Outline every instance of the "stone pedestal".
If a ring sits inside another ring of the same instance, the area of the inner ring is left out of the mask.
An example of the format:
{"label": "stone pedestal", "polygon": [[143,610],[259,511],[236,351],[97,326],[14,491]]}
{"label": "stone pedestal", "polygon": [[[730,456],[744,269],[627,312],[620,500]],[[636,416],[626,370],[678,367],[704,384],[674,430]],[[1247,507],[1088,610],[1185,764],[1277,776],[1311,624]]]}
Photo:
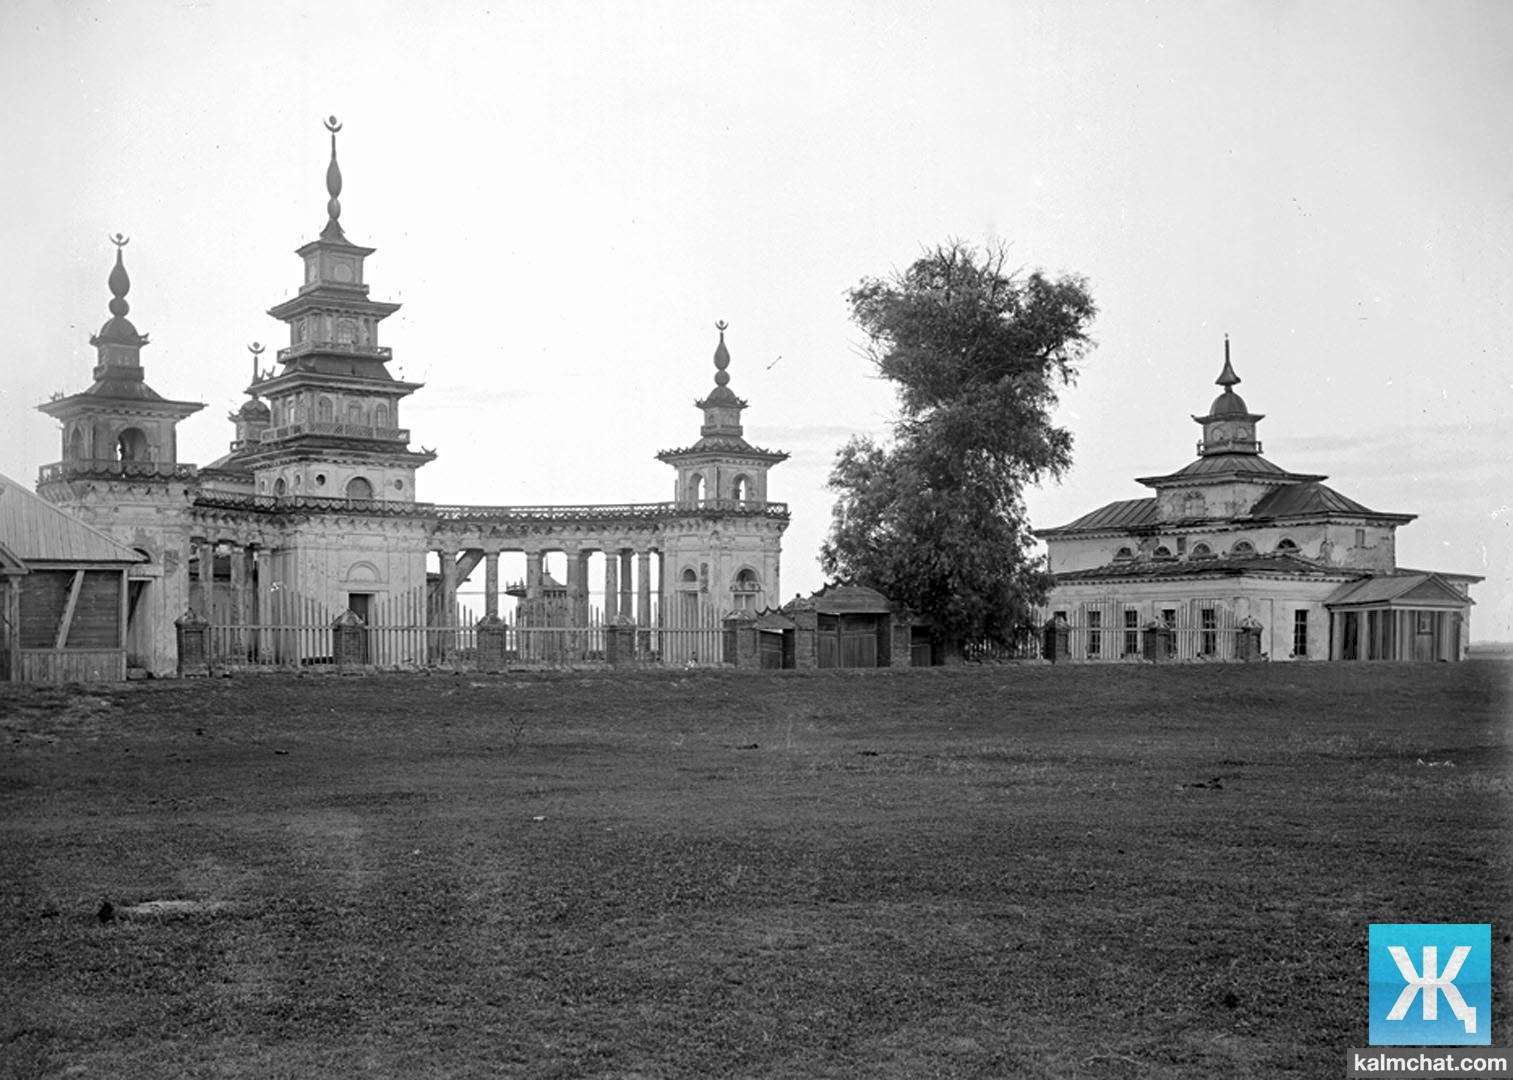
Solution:
{"label": "stone pedestal", "polygon": [[1070,659],[1070,627],[1066,620],[1058,615],[1046,623],[1043,628],[1043,657],[1053,663]]}
{"label": "stone pedestal", "polygon": [[724,633],[723,662],[741,669],[756,670],[761,666],[761,661],[755,613],[741,609],[726,617],[724,621]]}
{"label": "stone pedestal", "polygon": [[485,672],[503,672],[507,665],[507,624],[495,614],[488,614],[476,624],[476,649],[478,670]]}
{"label": "stone pedestal", "polygon": [[1153,662],[1169,661],[1175,654],[1175,630],[1162,624],[1153,622],[1146,625],[1142,633],[1144,659]]}
{"label": "stone pedestal", "polygon": [[210,658],[209,623],[192,608],[175,621],[177,653],[177,672],[181,677],[206,676],[210,674],[209,662]]}
{"label": "stone pedestal", "polygon": [[1236,629],[1235,648],[1236,659],[1247,662],[1263,660],[1261,641],[1263,628],[1260,623],[1248,618],[1241,621]]}
{"label": "stone pedestal", "polygon": [[627,617],[616,616],[606,622],[604,630],[605,638],[605,659],[608,664],[615,667],[630,665],[635,662],[636,628],[633,620]]}
{"label": "stone pedestal", "polygon": [[367,647],[367,627],[361,617],[349,609],[332,622],[332,642],[333,658],[338,670],[349,670],[361,668],[368,662]]}

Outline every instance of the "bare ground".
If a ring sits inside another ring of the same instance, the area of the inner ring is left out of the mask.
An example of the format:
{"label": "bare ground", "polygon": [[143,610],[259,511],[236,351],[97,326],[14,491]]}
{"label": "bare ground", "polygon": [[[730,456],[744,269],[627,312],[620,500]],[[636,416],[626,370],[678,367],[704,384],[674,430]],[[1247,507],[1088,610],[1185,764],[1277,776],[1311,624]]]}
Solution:
{"label": "bare ground", "polygon": [[92,688],[0,690],[0,1076],[708,1077],[1253,1077],[1338,1075],[1344,1047],[1365,1045],[1368,922],[1492,922],[1495,946],[1493,1043],[1510,1043],[1509,663],[1482,661],[1458,665],[1023,667],[863,673],[266,677]]}

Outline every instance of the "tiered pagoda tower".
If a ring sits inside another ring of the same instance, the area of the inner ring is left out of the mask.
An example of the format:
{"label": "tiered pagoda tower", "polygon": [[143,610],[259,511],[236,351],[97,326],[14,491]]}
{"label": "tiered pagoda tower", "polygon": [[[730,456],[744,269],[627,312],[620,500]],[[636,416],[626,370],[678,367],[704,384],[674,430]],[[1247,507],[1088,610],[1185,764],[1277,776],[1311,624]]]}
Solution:
{"label": "tiered pagoda tower", "polygon": [[245,462],[254,474],[257,494],[403,503],[415,502],[415,469],[434,458],[434,453],[409,449],[409,431],[399,426],[399,403],[423,384],[395,380],[387,368],[391,350],[378,344],[378,324],[399,309],[399,305],[370,299],[363,262],[375,249],[351,243],[340,224],[342,179],[336,151],[337,118],[325,121],[331,136],[331,159],[326,173],[328,220],[318,238],[297,249],[304,266],[304,283],[294,297],[270,309],[269,314],[289,325],[290,344],[276,355],[282,370],[248,388],[248,394],[265,398],[272,416],[256,447],[246,447]]}

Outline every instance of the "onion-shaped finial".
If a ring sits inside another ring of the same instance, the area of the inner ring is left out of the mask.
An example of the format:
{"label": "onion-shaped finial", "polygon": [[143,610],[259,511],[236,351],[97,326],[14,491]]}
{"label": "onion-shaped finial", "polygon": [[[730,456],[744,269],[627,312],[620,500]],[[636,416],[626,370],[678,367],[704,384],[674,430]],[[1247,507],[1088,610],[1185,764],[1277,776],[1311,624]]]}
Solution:
{"label": "onion-shaped finial", "polygon": [[129,242],[129,238],[120,233],[110,236],[111,242],[116,246],[117,252],[115,264],[108,278],[108,285],[113,297],[107,306],[113,316],[123,317],[129,312],[129,304],[125,299],[130,287],[130,278],[124,266],[122,250]]}

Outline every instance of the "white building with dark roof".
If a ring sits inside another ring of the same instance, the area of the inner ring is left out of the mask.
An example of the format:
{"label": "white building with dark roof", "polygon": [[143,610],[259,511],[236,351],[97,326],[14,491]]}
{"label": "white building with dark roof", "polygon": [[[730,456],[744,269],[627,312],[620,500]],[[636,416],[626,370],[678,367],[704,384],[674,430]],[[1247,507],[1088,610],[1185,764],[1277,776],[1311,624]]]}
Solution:
{"label": "white building with dark roof", "polygon": [[1224,367],[1216,383],[1223,388],[1206,415],[1192,417],[1204,430],[1195,461],[1170,474],[1139,479],[1154,495],[1111,503],[1060,527],[1035,531],[1048,546],[1048,565],[1055,581],[1045,611],[1067,623],[1066,651],[1075,659],[1360,659],[1453,660],[1465,655],[1472,575],[1402,569],[1396,562],[1395,531],[1415,515],[1373,510],[1327,486],[1323,475],[1290,472],[1264,458],[1255,430],[1263,415],[1251,413],[1238,393],[1226,339]]}

